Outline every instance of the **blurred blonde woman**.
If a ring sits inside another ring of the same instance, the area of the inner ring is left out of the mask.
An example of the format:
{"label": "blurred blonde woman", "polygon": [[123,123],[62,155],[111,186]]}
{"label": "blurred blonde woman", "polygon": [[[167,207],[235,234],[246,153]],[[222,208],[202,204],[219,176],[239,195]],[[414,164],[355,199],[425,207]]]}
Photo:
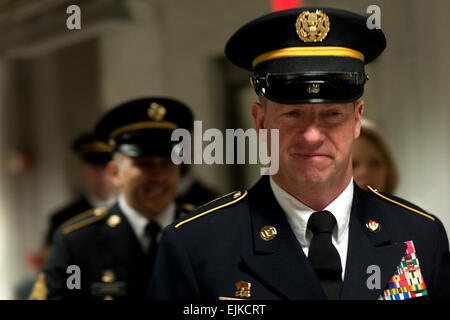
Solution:
{"label": "blurred blonde woman", "polygon": [[360,137],[354,143],[352,156],[353,160],[353,177],[358,186],[367,190],[368,185],[380,191],[391,194],[395,193],[398,181],[398,171],[392,154],[386,141],[375,124],[367,119],[363,119],[362,122]]}

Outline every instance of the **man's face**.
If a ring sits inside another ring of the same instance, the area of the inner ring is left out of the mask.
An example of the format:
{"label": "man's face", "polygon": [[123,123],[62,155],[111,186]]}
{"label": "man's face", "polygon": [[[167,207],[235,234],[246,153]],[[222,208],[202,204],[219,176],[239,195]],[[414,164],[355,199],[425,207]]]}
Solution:
{"label": "man's face", "polygon": [[86,162],[82,162],[79,168],[80,174],[82,179],[85,190],[89,196],[97,200],[101,200],[103,201],[107,200],[114,194],[115,190],[110,174],[106,168],[106,164],[95,164]]}
{"label": "man's face", "polygon": [[327,104],[296,104],[290,105],[278,103],[262,98],[263,105],[256,103],[252,106],[252,114],[258,129],[279,129],[279,172],[272,177],[279,185],[289,190],[295,190],[300,186],[319,187],[348,184],[351,174],[351,153],[353,140],[359,136],[360,124],[364,105],[362,101],[342,104],[333,103]]}
{"label": "man's face", "polygon": [[119,153],[114,156],[114,161],[110,163],[111,171],[114,177],[113,181],[120,190],[128,204],[143,215],[149,218],[153,218],[164,211],[173,200],[175,199],[180,176],[179,167],[173,164],[170,157],[157,156],[141,158],[132,158]]}
{"label": "man's face", "polygon": [[385,159],[381,150],[374,142],[365,136],[362,136],[355,141],[352,152],[353,174],[355,182],[362,188],[367,190],[367,185],[375,188],[382,192],[386,192],[385,188],[387,183],[388,165],[386,159]]}

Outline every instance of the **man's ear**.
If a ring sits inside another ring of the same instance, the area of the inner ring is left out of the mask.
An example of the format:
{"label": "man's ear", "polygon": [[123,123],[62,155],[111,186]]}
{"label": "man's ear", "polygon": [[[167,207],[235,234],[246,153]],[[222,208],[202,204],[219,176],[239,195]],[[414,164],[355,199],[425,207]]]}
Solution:
{"label": "man's ear", "polygon": [[258,131],[258,133],[260,129],[265,129],[264,121],[265,117],[265,110],[264,106],[257,102],[254,102],[251,108],[251,113],[255,123],[255,127]]}
{"label": "man's ear", "polygon": [[364,110],[364,101],[360,100],[355,103],[355,122],[354,139],[358,138],[360,134],[361,124],[361,122]]}

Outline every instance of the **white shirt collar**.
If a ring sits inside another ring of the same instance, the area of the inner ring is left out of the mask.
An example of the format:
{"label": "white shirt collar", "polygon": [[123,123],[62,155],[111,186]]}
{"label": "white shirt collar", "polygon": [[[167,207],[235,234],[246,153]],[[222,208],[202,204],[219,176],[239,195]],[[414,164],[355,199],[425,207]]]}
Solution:
{"label": "white shirt collar", "polygon": [[[140,242],[146,243],[145,234],[145,229],[149,221],[148,219],[139,213],[128,204],[122,194],[120,194],[118,199],[118,203],[120,208],[129,222],[132,228]],[[162,230],[174,221],[175,215],[176,207],[174,202],[172,202],[165,211],[158,215],[155,222],[159,224]]]}
{"label": "white shirt collar", "polygon": [[[309,246],[313,234],[307,229],[307,225],[309,218],[315,211],[304,204],[291,195],[280,187],[270,178],[270,184],[275,197],[283,210],[286,214],[289,223],[295,235],[302,246]],[[324,209],[332,213],[335,217],[337,221],[337,229],[336,226],[333,235],[334,240],[338,243],[342,240],[345,233],[348,229],[353,198],[354,187],[352,178],[345,190],[331,203]]]}

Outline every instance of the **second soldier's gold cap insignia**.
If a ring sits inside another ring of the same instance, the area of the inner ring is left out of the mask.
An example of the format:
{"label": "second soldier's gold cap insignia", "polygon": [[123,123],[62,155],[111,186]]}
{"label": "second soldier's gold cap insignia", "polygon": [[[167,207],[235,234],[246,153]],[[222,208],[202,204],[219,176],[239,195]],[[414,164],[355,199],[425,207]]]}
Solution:
{"label": "second soldier's gold cap insignia", "polygon": [[251,294],[251,290],[250,292],[251,287],[251,283],[243,281],[240,281],[235,283],[236,290],[235,293],[235,297],[246,298],[250,298]]}
{"label": "second soldier's gold cap insignia", "polygon": [[108,223],[106,224],[112,228],[113,228],[120,224],[121,220],[120,216],[116,215],[113,215],[109,217],[106,223]]}
{"label": "second soldier's gold cap insignia", "polygon": [[149,109],[147,111],[148,116],[152,119],[156,121],[161,121],[164,117],[167,111],[165,107],[158,103],[154,102],[153,101],[150,105]]}
{"label": "second soldier's gold cap insignia", "polygon": [[373,220],[368,220],[366,223],[367,230],[368,229],[372,232],[378,232],[380,229],[380,225],[377,221]]}
{"label": "second soldier's gold cap insignia", "polygon": [[316,10],[315,12],[303,11],[298,17],[295,24],[296,30],[299,37],[303,42],[322,42],[327,35],[330,29],[330,22],[329,18],[326,13],[320,10]]}
{"label": "second soldier's gold cap insignia", "polygon": [[265,241],[269,241],[275,238],[277,234],[277,231],[275,227],[271,226],[264,226],[260,231],[260,237]]}

